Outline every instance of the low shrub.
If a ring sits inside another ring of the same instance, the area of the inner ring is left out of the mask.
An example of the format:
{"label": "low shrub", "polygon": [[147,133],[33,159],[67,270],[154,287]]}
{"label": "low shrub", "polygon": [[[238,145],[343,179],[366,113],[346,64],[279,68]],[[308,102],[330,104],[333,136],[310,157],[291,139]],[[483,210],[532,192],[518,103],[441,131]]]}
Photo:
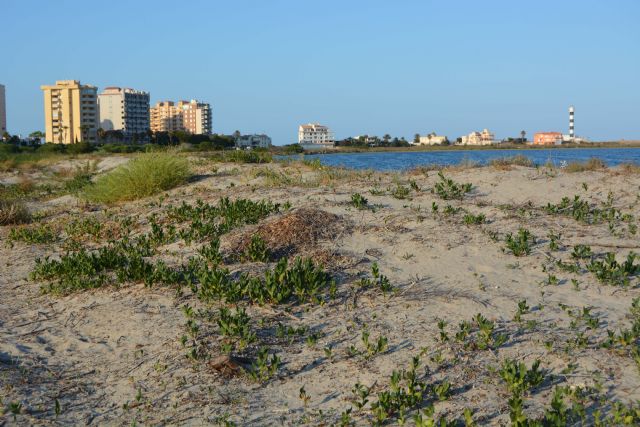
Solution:
{"label": "low shrub", "polygon": [[366,208],[368,204],[368,200],[363,196],[359,193],[355,193],[351,195],[351,204],[358,209],[364,209]]}
{"label": "low shrub", "polygon": [[505,238],[505,242],[508,249],[516,256],[522,256],[530,254],[532,244],[535,243],[535,237],[526,229],[520,228],[515,236],[512,233],[508,233]]}
{"label": "low shrub", "polygon": [[504,168],[515,165],[515,166],[534,167],[535,164],[530,158],[523,155],[515,155],[515,156],[493,159],[489,161],[489,165],[498,168]]}
{"label": "low shrub", "polygon": [[10,201],[8,200],[0,200],[0,225],[12,225],[26,223],[30,221],[31,217],[28,211],[25,207],[22,202],[15,200]]}
{"label": "low shrub", "polygon": [[451,179],[445,177],[441,170],[438,174],[440,181],[435,184],[434,190],[437,195],[444,200],[450,200],[454,199],[461,200],[465,194],[470,192],[472,189],[472,183],[462,183],[464,184],[457,183]]}
{"label": "low shrub", "polygon": [[9,245],[12,245],[14,241],[21,241],[32,244],[44,244],[53,242],[57,239],[57,235],[53,229],[48,225],[41,225],[29,228],[25,227],[11,229],[8,238]]}
{"label": "low shrub", "polygon": [[165,191],[185,182],[191,176],[187,160],[179,157],[174,154],[157,152],[142,154],[128,163],[98,178],[94,184],[87,187],[83,194],[86,199],[96,202],[105,203],[133,200],[149,196],[161,191]]}
{"label": "low shrub", "polygon": [[585,162],[573,162],[569,163],[565,166],[564,170],[571,173],[575,172],[594,171],[606,169],[607,167],[603,160],[594,157]]}
{"label": "low shrub", "polygon": [[222,162],[245,163],[252,163],[256,164],[263,163],[272,163],[272,154],[266,151],[256,150],[234,150],[232,151],[225,151],[216,153],[209,158],[213,161]]}

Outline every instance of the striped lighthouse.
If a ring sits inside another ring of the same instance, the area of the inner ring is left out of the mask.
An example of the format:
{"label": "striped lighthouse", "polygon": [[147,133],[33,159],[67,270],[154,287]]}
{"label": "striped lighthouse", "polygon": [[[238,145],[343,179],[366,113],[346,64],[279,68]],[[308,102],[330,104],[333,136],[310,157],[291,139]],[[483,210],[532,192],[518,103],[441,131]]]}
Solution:
{"label": "striped lighthouse", "polygon": [[569,109],[569,136],[572,140],[575,136],[574,125],[574,106],[570,106]]}

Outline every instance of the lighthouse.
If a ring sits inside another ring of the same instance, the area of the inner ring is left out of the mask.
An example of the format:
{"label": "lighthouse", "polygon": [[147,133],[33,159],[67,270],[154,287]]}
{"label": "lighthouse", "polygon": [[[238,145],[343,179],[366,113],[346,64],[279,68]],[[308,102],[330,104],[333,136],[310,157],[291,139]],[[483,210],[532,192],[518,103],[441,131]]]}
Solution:
{"label": "lighthouse", "polygon": [[572,141],[575,137],[574,126],[574,113],[575,111],[574,106],[570,106],[569,109],[569,137]]}

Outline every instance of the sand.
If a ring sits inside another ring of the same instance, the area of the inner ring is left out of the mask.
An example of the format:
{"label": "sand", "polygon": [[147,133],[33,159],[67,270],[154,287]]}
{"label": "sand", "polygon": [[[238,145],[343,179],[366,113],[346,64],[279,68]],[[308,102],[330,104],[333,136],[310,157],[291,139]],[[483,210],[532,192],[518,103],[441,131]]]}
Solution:
{"label": "sand", "polygon": [[[461,419],[464,408],[470,408],[477,425],[509,425],[509,391],[496,371],[505,359],[521,360],[528,366],[539,358],[547,379],[525,394],[525,412],[532,417],[541,416],[556,386],[595,387],[605,399],[629,403],[640,399],[640,368],[626,352],[601,348],[607,331],[630,327],[629,309],[633,299],[640,296],[635,276],[628,287],[603,285],[590,272],[570,273],[552,266],[551,259],[571,260],[571,251],[576,244],[588,244],[596,255],[613,250],[621,262],[629,251],[640,251],[640,238],[628,230],[629,222],[617,222],[613,233],[607,223],[586,225],[568,216],[547,214],[543,206],[577,195],[596,206],[606,202],[611,192],[614,208],[640,218],[640,176],[617,169],[571,173],[556,169],[512,167],[498,169],[487,167],[444,171],[457,182],[471,182],[474,189],[461,200],[444,201],[431,191],[438,181],[437,172],[392,174],[323,170],[297,163],[258,165],[216,164],[194,158],[198,180],[167,192],[161,199],[154,197],[106,209],[118,217],[135,216],[138,231],[148,231],[147,216],[169,206],[201,199],[214,205],[221,196],[291,203],[291,210],[270,216],[258,224],[237,229],[221,239],[222,252],[245,245],[253,234],[263,232],[266,241],[278,249],[277,222],[308,225],[312,238],[283,237],[280,254],[310,256],[322,262],[338,283],[338,297],[323,304],[245,305],[259,340],[283,360],[276,376],[260,384],[242,373],[219,372],[207,360],[191,361],[179,340],[186,332],[183,305],[206,308],[189,290],[177,294],[175,287],[128,283],[60,296],[40,292],[40,283],[29,279],[37,257],[57,257],[64,253],[64,237],[52,244],[6,243],[11,226],[0,227],[0,296],[0,397],[4,411],[0,423],[23,425],[194,425],[234,423],[241,425],[328,425],[340,422],[340,413],[352,407],[351,419],[360,426],[374,422],[370,407],[378,392],[388,389],[392,371],[407,368],[414,356],[422,354],[420,371],[430,385],[449,380],[452,394],[445,402],[427,396],[418,407],[434,404],[437,415]],[[42,211],[43,220],[61,230],[70,219],[94,216],[107,224],[104,207],[88,205],[71,195],[29,203],[30,209]],[[494,349],[466,350],[453,339],[460,323],[479,313],[496,323],[496,332],[508,336],[505,343]],[[585,330],[586,346],[570,346],[577,335],[566,309],[590,307],[600,326]],[[525,226],[537,239],[529,255],[517,257],[505,248],[504,235]],[[359,279],[370,276],[374,261],[395,289],[390,293],[359,289]],[[363,351],[362,330],[369,330],[372,342],[384,335],[389,347],[372,357],[347,355],[350,346]],[[159,257],[178,263],[196,254],[197,246],[176,242],[161,248]],[[309,328],[291,343],[273,336],[277,323]],[[463,213],[443,214],[446,204],[486,216],[486,223],[465,225]],[[369,405],[358,411],[352,390],[357,382],[372,388]],[[286,217],[303,209],[319,212],[320,229]],[[227,260],[230,271],[260,272],[274,265]],[[216,322],[201,322],[212,344],[220,340]],[[368,199],[369,208],[359,210],[349,202],[356,191]],[[399,184],[410,188],[410,181],[416,183],[404,200],[389,195]],[[513,321],[519,301],[525,300],[531,309],[520,322]],[[114,157],[99,162],[98,171],[108,170],[124,161]],[[559,250],[549,248],[549,232],[561,233]],[[441,342],[437,322],[444,319],[449,341]],[[35,181],[50,179],[49,173],[27,171]],[[15,173],[7,172],[0,182],[15,182]],[[90,248],[104,244],[104,239],[85,242]],[[12,414],[8,404],[20,402],[23,406]],[[273,172],[289,178],[288,183],[273,178]],[[558,284],[549,283],[549,274],[556,276]],[[224,354],[214,347],[211,358]],[[309,398],[301,398],[301,386]],[[394,413],[389,424],[398,422]]]}

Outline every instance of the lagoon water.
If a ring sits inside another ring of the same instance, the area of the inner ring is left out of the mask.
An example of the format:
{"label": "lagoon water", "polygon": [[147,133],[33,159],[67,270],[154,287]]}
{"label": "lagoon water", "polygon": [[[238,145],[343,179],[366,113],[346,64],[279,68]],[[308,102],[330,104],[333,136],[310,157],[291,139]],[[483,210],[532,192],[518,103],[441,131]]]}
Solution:
{"label": "lagoon water", "polygon": [[330,166],[339,166],[358,169],[371,169],[383,171],[404,170],[423,165],[453,165],[465,161],[471,161],[485,164],[492,159],[522,155],[541,165],[550,162],[561,167],[563,162],[587,161],[591,158],[596,157],[602,160],[609,166],[614,166],[624,163],[633,163],[640,164],[640,148],[557,148],[555,149],[515,149],[438,151],[396,152],[350,153],[332,154],[317,154],[303,157],[307,159],[319,159],[321,163]]}

